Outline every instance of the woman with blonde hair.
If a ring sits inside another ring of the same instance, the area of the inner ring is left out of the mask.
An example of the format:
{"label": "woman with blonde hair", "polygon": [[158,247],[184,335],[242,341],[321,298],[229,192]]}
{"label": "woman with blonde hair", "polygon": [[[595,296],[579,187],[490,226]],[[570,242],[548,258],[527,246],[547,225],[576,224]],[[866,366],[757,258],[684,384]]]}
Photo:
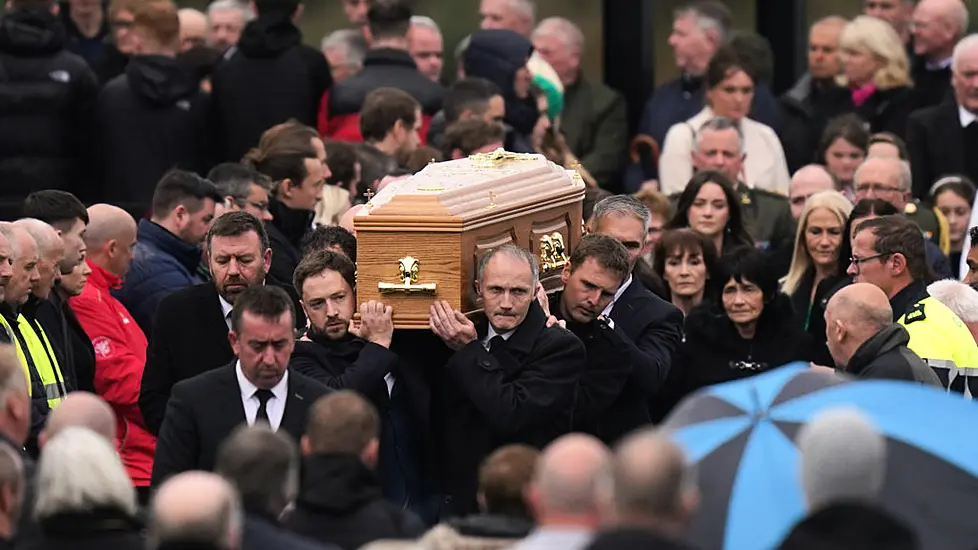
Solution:
{"label": "woman with blonde hair", "polygon": [[[793,256],[788,274],[781,280],[782,292],[791,298],[799,325],[814,337],[815,342],[825,342],[824,307],[823,301],[828,297],[829,292],[840,284],[844,278],[838,275],[840,262],[847,262],[840,254],[845,236],[845,226],[853,205],[843,194],[835,191],[824,191],[814,194],[809,198],[799,219]],[[818,359],[828,361],[827,349],[823,349],[826,355],[819,354]],[[818,362],[824,366],[833,363]]]}
{"label": "woman with blonde hair", "polygon": [[837,81],[843,87],[839,92],[838,104],[839,112],[853,112],[868,122],[870,132],[890,132],[902,138],[905,134],[907,119],[914,106],[909,61],[903,43],[891,25],[877,18],[866,16],[859,16],[846,25],[840,37],[840,58],[843,70]]}

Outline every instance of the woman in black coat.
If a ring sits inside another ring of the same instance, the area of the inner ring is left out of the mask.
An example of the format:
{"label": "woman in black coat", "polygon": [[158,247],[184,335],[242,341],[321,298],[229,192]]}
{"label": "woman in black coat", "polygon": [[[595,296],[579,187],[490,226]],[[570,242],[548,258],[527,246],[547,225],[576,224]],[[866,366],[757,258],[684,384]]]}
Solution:
{"label": "woman in black coat", "polygon": [[796,323],[790,299],[778,291],[778,282],[768,266],[762,253],[751,248],[730,251],[720,262],[717,294],[693,310],[687,318],[685,339],[674,361],[667,380],[654,405],[658,418],[662,418],[683,398],[702,387],[744,378],[765,372],[795,361],[810,361],[812,357],[810,336]]}

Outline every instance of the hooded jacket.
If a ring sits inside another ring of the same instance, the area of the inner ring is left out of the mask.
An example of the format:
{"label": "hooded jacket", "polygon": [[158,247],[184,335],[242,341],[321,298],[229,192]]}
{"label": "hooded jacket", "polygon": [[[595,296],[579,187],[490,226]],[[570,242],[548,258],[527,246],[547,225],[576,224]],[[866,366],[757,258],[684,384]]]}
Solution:
{"label": "hooded jacket", "polygon": [[284,524],[293,531],[310,538],[337,545],[345,550],[355,550],[378,539],[413,539],[423,534],[425,527],[418,518],[383,499],[378,478],[356,455],[338,454],[322,454],[308,457],[303,464],[301,488],[293,511]]}
{"label": "hooded jacket", "polygon": [[857,349],[844,370],[860,379],[885,379],[910,381],[941,388],[943,387],[936,373],[915,353],[906,347],[910,340],[910,335],[904,327],[897,323],[885,328],[867,340]]}
{"label": "hooded jacket", "polygon": [[472,36],[463,58],[466,76],[483,78],[494,83],[502,90],[506,108],[505,121],[512,129],[507,136],[507,149],[517,151],[513,146],[513,142],[521,143],[524,150],[534,127],[540,116],[535,100],[530,96],[523,98],[517,96],[514,88],[517,72],[526,65],[533,52],[533,46],[526,38],[511,30],[492,29],[475,31]]}
{"label": "hooded jacket", "polygon": [[302,35],[287,14],[263,14],[245,27],[238,45],[225,55],[225,62],[218,66],[212,78],[213,119],[212,123],[220,161],[238,162],[251,147],[258,143],[263,132],[272,126],[294,118],[304,125],[315,127],[320,103],[324,93],[332,84],[330,69],[322,53],[302,43]]}
{"label": "hooded jacket", "polygon": [[17,219],[24,198],[36,189],[60,189],[72,192],[84,199],[91,179],[90,151],[91,113],[98,91],[98,80],[83,59],[65,50],[66,36],[64,28],[55,16],[48,12],[39,10],[14,10],[0,18],[0,182],[0,219]]}
{"label": "hooded jacket", "polygon": [[100,94],[96,112],[98,139],[98,155],[102,186],[100,199],[122,207],[139,219],[149,210],[156,184],[169,169],[178,168],[193,171],[205,170],[209,155],[205,150],[207,98],[192,75],[176,59],[164,56],[148,55],[133,58],[123,74],[110,81]]}
{"label": "hooded jacket", "polygon": [[486,514],[480,514],[461,518],[456,518],[440,524],[429,530],[419,542],[420,546],[429,550],[498,550],[511,547],[527,536],[532,531],[534,524],[529,519],[513,516]]}

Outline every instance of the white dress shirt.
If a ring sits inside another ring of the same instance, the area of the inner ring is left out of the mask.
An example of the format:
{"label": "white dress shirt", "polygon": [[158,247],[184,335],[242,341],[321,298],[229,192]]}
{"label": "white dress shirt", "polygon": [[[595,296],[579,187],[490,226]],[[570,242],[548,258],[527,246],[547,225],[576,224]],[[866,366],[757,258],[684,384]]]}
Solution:
{"label": "white dress shirt", "polygon": [[[288,387],[288,369],[284,375],[278,384],[271,389],[273,396],[266,404],[266,410],[271,428],[277,432],[283,419],[287,399]],[[236,364],[236,374],[240,390],[247,423],[250,427],[255,424],[260,405],[260,401],[254,393],[259,389],[243,375],[240,360]]]}
{"label": "white dress shirt", "polygon": [[612,301],[606,307],[601,314],[606,317],[609,317],[613,309],[615,304],[633,281],[633,276],[630,274],[628,278],[624,281],[620,287],[616,292]]}
{"label": "white dress shirt", "polygon": [[219,299],[225,321],[227,325],[229,332],[231,329],[231,314],[233,309],[233,305],[226,301],[223,297],[219,295]]}
{"label": "white dress shirt", "polygon": [[496,332],[494,328],[490,324],[488,328],[487,335],[482,342],[483,347],[489,352],[491,339],[496,336],[500,336],[507,341],[512,335],[515,331],[515,329],[501,333]]}

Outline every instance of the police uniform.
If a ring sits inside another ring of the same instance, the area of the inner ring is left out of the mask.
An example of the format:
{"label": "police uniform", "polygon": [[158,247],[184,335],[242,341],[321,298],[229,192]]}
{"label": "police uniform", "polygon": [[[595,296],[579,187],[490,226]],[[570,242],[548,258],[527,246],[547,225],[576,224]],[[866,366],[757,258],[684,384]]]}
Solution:
{"label": "police uniform", "polygon": [[915,222],[921,230],[926,238],[930,240],[940,247],[941,251],[947,256],[950,252],[950,233],[947,220],[937,208],[929,208],[916,201],[906,204],[904,211],[906,217]]}
{"label": "police uniform", "polygon": [[[913,351],[935,370],[944,385],[969,396],[978,392],[978,347],[968,328],[949,308],[929,295],[923,283],[915,282],[890,299],[895,321],[905,327],[910,335],[908,348]],[[970,378],[974,378],[975,392],[970,391]]]}
{"label": "police uniform", "polygon": [[57,358],[46,334],[39,326],[33,326],[21,313],[14,318],[7,310],[0,318],[3,329],[13,336],[12,341],[15,345],[18,357],[25,369],[25,373],[29,381],[29,393],[33,398],[35,391],[35,382],[43,390],[49,408],[53,409],[59,405],[66,395],[67,391]]}

